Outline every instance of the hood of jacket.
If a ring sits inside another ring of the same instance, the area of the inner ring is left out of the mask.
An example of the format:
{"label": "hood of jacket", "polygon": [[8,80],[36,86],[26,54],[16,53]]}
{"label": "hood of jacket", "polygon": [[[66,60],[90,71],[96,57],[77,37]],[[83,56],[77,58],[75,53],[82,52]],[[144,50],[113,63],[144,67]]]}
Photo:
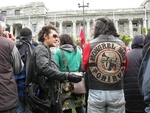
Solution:
{"label": "hood of jacket", "polygon": [[140,34],[136,34],[138,35],[134,35],[133,40],[131,46],[132,49],[137,48],[143,48],[144,44],[144,39],[145,39],[144,35]]}
{"label": "hood of jacket", "polygon": [[61,45],[60,48],[60,49],[65,50],[69,52],[73,52],[74,50],[73,46],[69,44],[63,44],[65,45]]}

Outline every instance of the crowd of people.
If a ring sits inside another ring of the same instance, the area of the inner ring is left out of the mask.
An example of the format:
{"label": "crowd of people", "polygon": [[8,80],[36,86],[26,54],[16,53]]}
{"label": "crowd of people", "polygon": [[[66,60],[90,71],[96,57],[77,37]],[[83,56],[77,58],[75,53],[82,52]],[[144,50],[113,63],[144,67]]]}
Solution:
{"label": "crowd of people", "polygon": [[[147,81],[149,80],[148,66],[149,60],[150,32],[145,36],[141,34],[134,35],[131,45],[131,49],[127,51],[127,47],[125,44],[120,38],[117,32],[113,21],[107,17],[102,17],[98,18],[94,21],[92,34],[93,36],[92,40],[86,43],[82,51],[77,46],[70,35],[66,34],[59,34],[57,28],[50,24],[42,27],[38,34],[38,43],[32,41],[32,31],[26,27],[21,29],[19,34],[16,38],[10,33],[5,31],[6,27],[2,15],[0,15],[0,113],[72,113],[74,109],[78,113],[150,113],[150,102],[149,85]],[[72,93],[73,87],[72,83],[79,83],[82,79],[82,77],[86,78],[85,84],[87,89],[86,94],[76,94]],[[57,50],[53,53],[51,52],[50,48],[59,45]],[[83,77],[71,72],[85,72]]]}

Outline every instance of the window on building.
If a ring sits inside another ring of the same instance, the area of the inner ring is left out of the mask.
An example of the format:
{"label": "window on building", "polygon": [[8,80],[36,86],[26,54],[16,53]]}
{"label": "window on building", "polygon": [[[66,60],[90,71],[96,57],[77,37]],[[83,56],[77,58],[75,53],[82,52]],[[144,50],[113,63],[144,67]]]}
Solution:
{"label": "window on building", "polygon": [[7,12],[5,11],[1,11],[1,14],[4,16],[8,15],[7,14]]}
{"label": "window on building", "polygon": [[20,15],[20,10],[15,10],[15,15]]}
{"label": "window on building", "polygon": [[37,28],[37,24],[32,24],[32,31],[35,32],[36,32]]}
{"label": "window on building", "polygon": [[56,27],[59,27],[59,25],[60,24],[56,23]]}
{"label": "window on building", "polygon": [[137,28],[137,23],[133,23],[133,28]]}
{"label": "window on building", "polygon": [[120,32],[124,32],[124,23],[119,23],[119,30]]}
{"label": "window on building", "polygon": [[66,31],[69,35],[71,32],[71,25],[67,25],[66,27]]}
{"label": "window on building", "polygon": [[133,31],[136,32],[137,32],[138,29],[137,28],[133,28]]}
{"label": "window on building", "polygon": [[133,32],[137,32],[138,28],[138,27],[137,23],[133,23]]}

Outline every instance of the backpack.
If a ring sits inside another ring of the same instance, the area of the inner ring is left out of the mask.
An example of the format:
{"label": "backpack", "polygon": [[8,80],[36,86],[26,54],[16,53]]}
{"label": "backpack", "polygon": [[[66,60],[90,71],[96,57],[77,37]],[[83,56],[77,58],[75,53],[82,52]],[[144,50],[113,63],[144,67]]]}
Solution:
{"label": "backpack", "polygon": [[14,76],[17,84],[18,90],[18,94],[20,102],[21,101],[25,101],[25,95],[26,97],[25,88],[25,82],[27,75],[28,68],[29,66],[29,62],[32,52],[34,48],[34,46],[32,44],[25,40],[21,39],[19,39],[18,41],[17,39],[16,46],[17,47],[19,52],[24,65],[22,70],[19,74],[15,74]]}
{"label": "backpack", "polygon": [[[29,66],[29,61],[32,54],[34,48],[35,48],[32,44],[25,40],[21,39],[19,39],[16,43],[16,45],[19,51],[23,61],[26,66],[27,68]],[[28,71],[28,70],[26,67],[26,71]]]}

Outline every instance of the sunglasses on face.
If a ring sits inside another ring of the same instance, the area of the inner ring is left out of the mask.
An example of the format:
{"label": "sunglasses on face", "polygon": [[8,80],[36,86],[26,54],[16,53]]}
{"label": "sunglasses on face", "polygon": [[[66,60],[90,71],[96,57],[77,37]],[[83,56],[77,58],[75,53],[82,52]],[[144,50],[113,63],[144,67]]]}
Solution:
{"label": "sunglasses on face", "polygon": [[53,38],[58,38],[58,35],[54,34],[53,35],[52,34]]}

